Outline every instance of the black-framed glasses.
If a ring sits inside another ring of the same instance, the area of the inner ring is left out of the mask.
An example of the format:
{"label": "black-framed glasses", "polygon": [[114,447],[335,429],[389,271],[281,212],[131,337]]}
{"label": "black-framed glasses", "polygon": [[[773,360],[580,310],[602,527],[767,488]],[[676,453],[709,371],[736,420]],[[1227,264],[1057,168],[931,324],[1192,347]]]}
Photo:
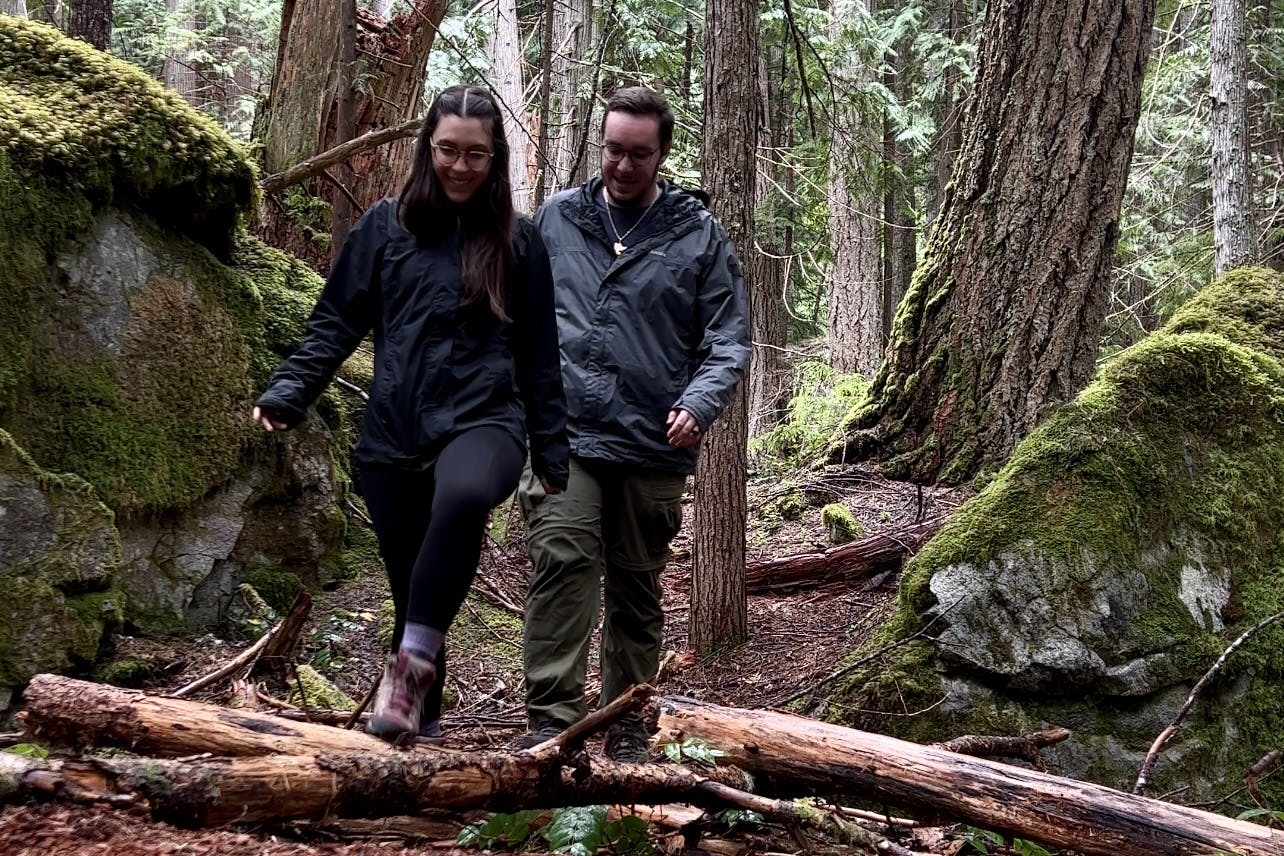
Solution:
{"label": "black-framed glasses", "polygon": [[647,163],[660,150],[652,148],[639,148],[629,149],[610,143],[602,145],[602,156],[610,163],[619,163],[626,157],[636,164]]}
{"label": "black-framed glasses", "polygon": [[440,163],[444,166],[450,166],[456,163],[462,155],[466,166],[470,169],[479,171],[486,168],[495,154],[491,151],[475,149],[465,151],[451,145],[445,144],[429,143]]}

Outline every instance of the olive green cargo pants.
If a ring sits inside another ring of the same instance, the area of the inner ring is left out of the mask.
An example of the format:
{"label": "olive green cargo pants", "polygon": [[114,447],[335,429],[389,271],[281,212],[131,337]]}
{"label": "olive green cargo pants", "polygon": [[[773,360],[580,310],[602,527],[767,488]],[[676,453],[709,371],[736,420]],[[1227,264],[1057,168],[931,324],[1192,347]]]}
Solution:
{"label": "olive green cargo pants", "polygon": [[664,617],[661,605],[659,577],[669,557],[669,545],[681,527],[685,476],[571,457],[568,490],[555,496],[546,495],[528,465],[518,491],[527,524],[527,545],[532,564],[523,629],[528,722],[532,731],[548,726],[563,728],[586,716],[585,683],[590,641],[604,591],[605,608],[601,647],[602,705],[608,703],[631,685],[653,680],[658,669]]}

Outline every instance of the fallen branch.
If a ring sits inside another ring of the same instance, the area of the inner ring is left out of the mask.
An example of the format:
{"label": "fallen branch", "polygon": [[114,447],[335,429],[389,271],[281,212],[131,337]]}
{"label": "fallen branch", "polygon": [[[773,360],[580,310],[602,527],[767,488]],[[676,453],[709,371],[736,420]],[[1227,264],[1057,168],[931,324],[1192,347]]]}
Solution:
{"label": "fallen branch", "polygon": [[282,624],[278,624],[241,652],[216,670],[193,681],[169,694],[170,698],[181,698],[231,675],[239,671],[256,658],[268,645],[273,637],[280,629]]}
{"label": "fallen branch", "polygon": [[1284,851],[1284,835],[1266,827],[1044,773],[772,711],[727,708],[669,696],[661,700],[660,727],[666,739],[698,738],[727,753],[722,760],[755,774],[770,793],[788,795],[803,793],[849,795],[959,820],[994,831],[1093,856],[1185,856],[1229,851],[1244,856],[1280,856]]}
{"label": "fallen branch", "polygon": [[1230,656],[1258,632],[1271,624],[1284,618],[1284,612],[1279,612],[1261,621],[1246,630],[1224,650],[1212,667],[1200,678],[1191,690],[1187,698],[1171,722],[1156,738],[1152,744],[1143,762],[1133,790],[1133,794],[1144,795],[1154,766],[1161,749],[1176,732],[1187,715],[1202,690],[1229,660]]}
{"label": "fallen branch", "polygon": [[874,535],[820,552],[791,555],[749,564],[746,569],[746,589],[750,595],[778,594],[808,588],[849,585],[855,581],[866,579],[884,571],[899,571],[906,557],[914,552],[942,527],[945,517],[934,517],[892,532]]}
{"label": "fallen branch", "polygon": [[264,177],[259,183],[264,195],[272,195],[320,174],[329,167],[343,162],[364,151],[417,134],[422,126],[422,118],[417,118],[398,125],[369,132],[312,157],[281,172]]}
{"label": "fallen branch", "polygon": [[1071,732],[1064,728],[1054,728],[1042,732],[1016,737],[986,736],[964,735],[936,745],[940,748],[953,752],[979,757],[1011,757],[1020,758],[1033,764],[1038,769],[1046,771],[1040,752],[1041,749],[1063,742],[1071,736]]}
{"label": "fallen branch", "polygon": [[[1259,808],[1266,809],[1270,807],[1259,787],[1260,780],[1284,765],[1284,752],[1280,749],[1275,749],[1268,753],[1251,767],[1244,777],[1244,786]],[[1281,828],[1281,823],[1273,814],[1270,818],[1270,825],[1276,828]]]}
{"label": "fallen branch", "polygon": [[388,743],[367,734],[308,722],[297,722],[262,713],[224,708],[191,700],[147,695],[140,692],[53,675],[36,675],[23,693],[27,708],[20,715],[30,740],[69,746],[117,746],[145,755],[176,757],[205,753],[221,756],[245,756],[275,754],[313,754],[348,751],[387,752],[393,748]]}
{"label": "fallen branch", "polygon": [[299,641],[300,635],[310,613],[312,598],[306,588],[300,588],[288,613],[271,635],[271,639],[262,650],[262,654],[250,667],[247,678],[266,670],[279,672],[290,659]]}

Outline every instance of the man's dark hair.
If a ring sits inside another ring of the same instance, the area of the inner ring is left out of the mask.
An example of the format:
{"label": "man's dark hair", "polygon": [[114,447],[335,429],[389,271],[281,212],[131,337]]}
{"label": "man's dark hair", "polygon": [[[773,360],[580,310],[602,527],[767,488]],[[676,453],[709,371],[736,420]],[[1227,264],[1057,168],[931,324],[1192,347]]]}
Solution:
{"label": "man's dark hair", "polygon": [[640,116],[654,116],[659,120],[660,142],[662,150],[667,151],[671,143],[675,121],[674,116],[667,100],[659,93],[645,86],[636,86],[617,90],[608,100],[602,122],[602,130],[605,130],[606,116],[615,111],[624,112]]}

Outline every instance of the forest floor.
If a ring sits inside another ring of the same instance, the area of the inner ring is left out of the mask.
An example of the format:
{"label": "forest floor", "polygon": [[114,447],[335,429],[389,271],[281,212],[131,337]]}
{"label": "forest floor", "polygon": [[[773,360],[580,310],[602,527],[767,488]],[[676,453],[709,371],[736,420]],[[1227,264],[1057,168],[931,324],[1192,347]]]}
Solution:
{"label": "forest floor", "polygon": [[[666,624],[664,663],[657,683],[660,693],[683,695],[733,707],[769,708],[801,694],[806,715],[824,716],[828,706],[826,677],[891,614],[896,591],[895,577],[876,579],[844,590],[820,589],[783,596],[749,597],[749,642],[701,661],[686,649],[692,506],[687,505],[687,520],[664,576]],[[510,503],[496,511],[477,586],[449,635],[448,709],[442,719],[448,748],[500,748],[524,730],[520,617],[500,603],[522,604],[527,568],[519,511]],[[441,853],[455,848],[453,834],[432,840],[382,839],[372,834],[358,841],[278,829],[185,830],[151,821],[144,814],[59,805],[33,805],[0,810],[0,840],[9,856],[187,854],[284,856],[290,854]],[[819,509],[830,501],[846,504],[869,534],[892,531],[927,516],[950,512],[963,498],[954,492],[890,482],[864,471],[820,474],[803,483],[761,478],[750,484],[749,561],[820,550],[829,547]],[[317,593],[297,660],[314,666],[353,699],[362,700],[381,668],[380,617],[388,612],[386,583],[377,560],[371,560],[335,591]],[[168,692],[224,663],[247,644],[210,633],[194,639],[121,639],[115,656],[141,657],[154,665],[156,677],[145,689]],[[846,851],[833,842],[803,840],[798,834],[762,826],[746,830],[710,823],[703,852],[726,856],[755,852]],[[923,830],[902,843],[916,852],[958,853],[964,845],[958,830]],[[783,520],[775,510],[779,499],[794,492],[808,501],[797,520]],[[227,703],[226,683],[194,697],[216,703]],[[373,541],[358,519],[351,520],[352,536],[368,545]],[[589,692],[594,694],[598,685],[595,645],[591,658]],[[484,813],[454,820],[474,821]],[[527,849],[541,849],[536,838]]]}

